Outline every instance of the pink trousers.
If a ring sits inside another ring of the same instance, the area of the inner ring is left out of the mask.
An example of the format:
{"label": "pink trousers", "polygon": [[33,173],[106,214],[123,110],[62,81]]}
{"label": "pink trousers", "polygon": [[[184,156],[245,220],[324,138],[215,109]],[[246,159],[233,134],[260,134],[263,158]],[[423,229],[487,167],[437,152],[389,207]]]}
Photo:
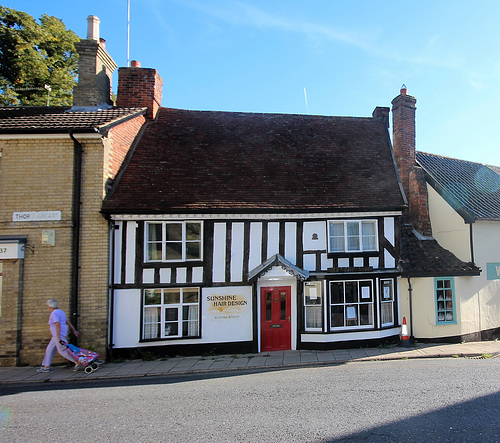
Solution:
{"label": "pink trousers", "polygon": [[47,346],[44,358],[42,364],[45,367],[49,367],[51,364],[56,351],[63,357],[71,362],[75,362],[77,359],[70,353],[65,345],[61,345],[54,335]]}

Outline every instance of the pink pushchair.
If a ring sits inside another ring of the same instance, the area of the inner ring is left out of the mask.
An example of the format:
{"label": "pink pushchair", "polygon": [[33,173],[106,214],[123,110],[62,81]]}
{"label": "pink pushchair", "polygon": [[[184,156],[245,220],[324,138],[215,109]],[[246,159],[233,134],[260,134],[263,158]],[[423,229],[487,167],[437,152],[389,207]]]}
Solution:
{"label": "pink pushchair", "polygon": [[105,362],[101,360],[98,360],[99,354],[89,350],[83,349],[71,344],[67,344],[68,349],[73,356],[78,359],[80,363],[84,368],[84,373],[89,374],[99,369],[99,367]]}

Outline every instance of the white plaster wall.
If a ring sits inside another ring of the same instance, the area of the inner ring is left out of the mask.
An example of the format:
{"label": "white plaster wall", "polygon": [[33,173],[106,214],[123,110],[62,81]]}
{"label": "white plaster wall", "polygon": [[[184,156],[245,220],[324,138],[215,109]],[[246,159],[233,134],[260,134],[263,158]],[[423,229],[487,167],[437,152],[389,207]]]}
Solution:
{"label": "white plaster wall", "polygon": [[243,268],[244,246],[244,223],[233,223],[232,227],[231,246],[231,261],[230,265],[231,279],[232,282],[241,282],[243,278]]}
{"label": "white plaster wall", "polygon": [[461,260],[467,262],[471,261],[469,225],[465,224],[463,219],[432,187],[428,185],[429,205],[429,209],[433,236],[442,247],[452,252]]}
{"label": "white plaster wall", "polygon": [[[408,286],[408,280],[403,278],[400,282],[401,298],[400,314],[401,324],[405,316],[406,318],[409,333],[413,332],[414,338],[436,338],[461,335],[461,330],[460,323],[456,324],[436,325],[436,312],[434,294],[434,279],[431,277],[427,278],[411,278],[412,294],[412,312],[413,326],[411,326],[410,310]],[[457,305],[457,314],[459,317],[459,309]]]}
{"label": "white plaster wall", "polygon": [[263,260],[262,259],[262,223],[256,223],[250,223],[250,241],[249,264],[249,270],[252,270],[261,264]]}
{"label": "white plaster wall", "polygon": [[131,284],[135,283],[136,252],[136,236],[137,222],[127,222],[126,227],[126,250],[125,279],[125,283]]}
{"label": "white plaster wall", "polygon": [[114,256],[113,263],[114,267],[113,272],[114,276],[114,280],[113,282],[117,284],[121,283],[121,279],[122,261],[121,259],[122,255],[122,236],[123,222],[119,221],[121,222],[116,222],[117,228],[112,231],[114,238]]}
{"label": "white plaster wall", "polygon": [[268,225],[267,251],[267,259],[274,255],[279,253],[279,236],[280,226],[279,222],[269,222]]}
{"label": "white plaster wall", "polygon": [[496,328],[500,327],[500,279],[488,280],[487,269],[487,263],[500,263],[500,221],[476,221],[473,225],[473,235],[474,253],[476,264],[481,267],[482,271],[480,276],[474,279],[474,290],[477,300],[480,317],[480,325],[482,330]]}
{"label": "white plaster wall", "polygon": [[486,262],[500,262],[500,221],[488,221],[478,220],[473,225],[473,239],[475,260],[478,265],[484,268],[484,272],[486,272]]}
{"label": "white plaster wall", "polygon": [[214,223],[214,235],[213,239],[214,243],[213,248],[213,282],[225,282],[226,256],[226,223]]}
{"label": "white plaster wall", "polygon": [[[134,289],[114,290],[113,341],[115,348],[126,348],[154,346],[207,343],[244,341],[252,340],[253,331],[252,324],[252,286],[230,286],[232,287],[209,288],[202,289],[202,339],[194,339],[159,340],[140,344],[141,316],[141,289]],[[210,304],[205,298],[210,295],[235,295],[246,298],[248,304],[240,309],[226,310],[218,316],[209,311]]]}
{"label": "white plaster wall", "polygon": [[291,262],[292,264],[296,265],[297,261],[296,260],[296,250],[297,246],[296,244],[297,228],[297,224],[294,222],[285,222],[285,258]]}
{"label": "white plaster wall", "polygon": [[[473,251],[475,264],[481,268],[481,275],[473,277],[455,277],[455,294],[460,334],[467,334],[500,327],[500,280],[487,280],[487,263],[495,263],[500,262],[500,222],[479,220],[472,224]],[[462,218],[432,187],[428,186],[430,211],[433,235],[442,247],[451,251],[461,260],[467,262],[471,261],[470,238],[470,226],[465,223]],[[441,337],[442,326],[440,326],[432,333],[438,333],[437,337]]]}
{"label": "white plaster wall", "polygon": [[[500,280],[493,281],[480,290],[476,291],[478,277],[454,277],[455,289],[455,300],[457,324],[438,325],[436,321],[436,314],[434,284],[434,277],[426,278],[410,278],[413,291],[412,301],[413,333],[416,338],[434,338],[458,336],[475,333],[479,331],[500,327],[500,300],[498,296],[500,292]],[[410,329],[410,317],[408,287],[408,279],[401,279],[401,300],[400,311],[401,318],[406,317],[408,326]]]}
{"label": "white plaster wall", "polygon": [[125,290],[114,290],[114,307],[113,330],[113,339],[114,347],[119,348],[136,347],[139,345],[141,304],[141,289],[127,289]]}
{"label": "white plaster wall", "polygon": [[392,217],[385,217],[384,220],[384,235],[386,239],[390,242],[392,246],[395,246],[395,227],[394,218]]}
{"label": "white plaster wall", "polygon": [[326,250],[326,221],[316,221],[314,222],[304,222],[303,227],[303,248],[305,251]]}

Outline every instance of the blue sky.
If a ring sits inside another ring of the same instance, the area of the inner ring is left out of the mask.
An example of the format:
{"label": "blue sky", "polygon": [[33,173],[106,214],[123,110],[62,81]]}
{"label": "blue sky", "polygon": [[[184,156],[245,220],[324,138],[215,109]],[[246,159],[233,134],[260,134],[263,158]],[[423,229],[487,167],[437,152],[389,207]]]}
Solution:
{"label": "blue sky", "polygon": [[[376,106],[389,106],[404,82],[417,101],[417,149],[421,151],[500,166],[500,138],[498,134],[500,114],[500,33],[499,29],[500,5],[499,0],[422,0],[416,1],[324,0],[130,0],[131,10],[130,33],[130,59],[140,61],[143,67],[157,68],[163,79],[163,106],[186,109],[354,116],[369,117]],[[101,21],[100,36],[106,40],[106,48],[119,67],[127,64],[127,0],[74,1],[62,0],[4,0],[2,5],[26,12],[36,18],[45,13],[56,16],[81,37],[86,39],[87,15],[97,15]]]}

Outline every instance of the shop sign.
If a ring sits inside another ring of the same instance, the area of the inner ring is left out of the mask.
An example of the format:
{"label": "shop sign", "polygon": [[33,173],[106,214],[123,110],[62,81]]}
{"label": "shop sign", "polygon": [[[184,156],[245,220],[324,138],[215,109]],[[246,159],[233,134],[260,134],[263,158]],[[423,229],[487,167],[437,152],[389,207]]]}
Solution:
{"label": "shop sign", "polygon": [[213,341],[243,341],[252,339],[252,290],[251,286],[235,286],[232,287],[203,288],[202,295],[203,293],[202,311],[203,315],[203,337],[208,340]]}
{"label": "shop sign", "polygon": [[487,263],[487,280],[495,280],[500,279],[500,263],[496,262],[498,263]]}

